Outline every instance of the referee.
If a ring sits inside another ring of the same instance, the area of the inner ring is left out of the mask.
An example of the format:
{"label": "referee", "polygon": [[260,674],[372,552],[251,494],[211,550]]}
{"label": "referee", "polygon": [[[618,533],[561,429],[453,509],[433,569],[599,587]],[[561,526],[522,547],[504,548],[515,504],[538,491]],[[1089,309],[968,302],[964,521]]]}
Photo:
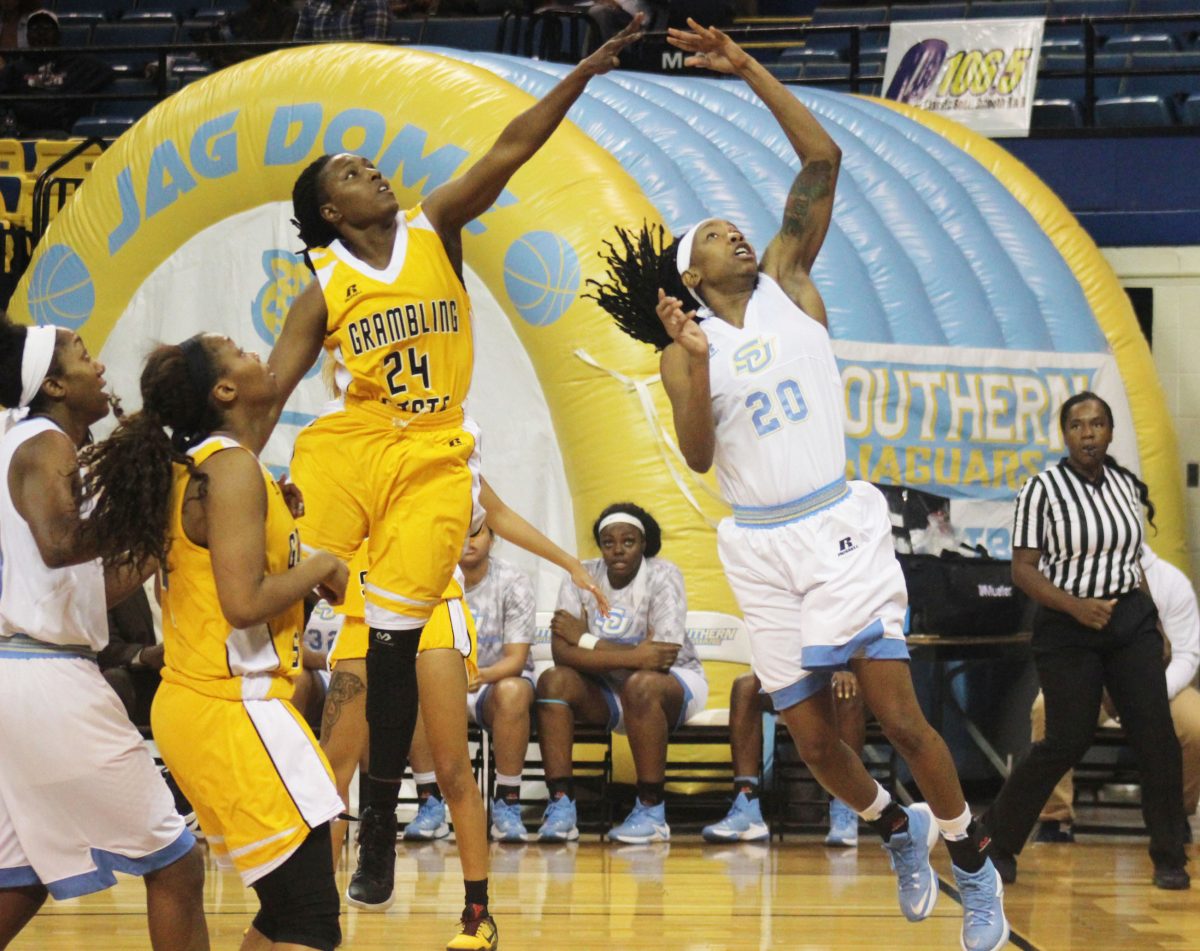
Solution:
{"label": "referee", "polygon": [[1154,509],[1144,483],[1106,454],[1114,432],[1111,407],[1095,393],[1084,392],[1067,399],[1060,412],[1060,424],[1069,457],[1027,481],[1016,502],[1012,570],[1014,583],[1038,604],[1033,626],[1032,650],[1045,701],[1046,733],[1017,765],[983,819],[991,838],[992,859],[1006,882],[1016,881],[1016,859],[1050,792],[1067,770],[1074,767],[1092,743],[1103,691],[1107,688],[1141,768],[1143,815],[1149,832],[1154,884],[1163,889],[1189,889],[1185,851],[1180,747],[1173,728],[1164,675],[1164,640],[1139,560],[1142,541],[1141,506],[1145,505],[1153,526]]}

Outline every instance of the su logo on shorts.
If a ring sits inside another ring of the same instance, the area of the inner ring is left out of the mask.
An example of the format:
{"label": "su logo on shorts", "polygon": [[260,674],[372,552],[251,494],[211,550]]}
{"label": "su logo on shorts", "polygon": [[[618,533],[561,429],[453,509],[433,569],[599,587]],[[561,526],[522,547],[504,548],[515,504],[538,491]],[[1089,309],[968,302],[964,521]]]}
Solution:
{"label": "su logo on shorts", "polygon": [[773,362],[775,355],[775,337],[765,337],[752,340],[738,348],[733,355],[733,363],[736,374],[740,376],[758,373],[764,370]]}

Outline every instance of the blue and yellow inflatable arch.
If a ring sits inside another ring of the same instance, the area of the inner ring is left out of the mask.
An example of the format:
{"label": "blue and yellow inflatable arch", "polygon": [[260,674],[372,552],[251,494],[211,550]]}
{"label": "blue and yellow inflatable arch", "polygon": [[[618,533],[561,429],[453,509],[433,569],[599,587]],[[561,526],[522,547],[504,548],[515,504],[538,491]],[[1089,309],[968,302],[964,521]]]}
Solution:
{"label": "blue and yellow inflatable arch", "polygon": [[[952,123],[896,105],[807,89],[798,90],[845,152],[833,227],[815,268],[846,379],[851,475],[923,487],[953,497],[958,523],[1004,555],[1011,499],[1023,478],[1059,453],[1055,412],[1063,397],[1085,385],[1104,392],[1117,411],[1119,458],[1140,467],[1161,513],[1154,547],[1178,565],[1186,559],[1184,506],[1173,435],[1147,348],[1115,276],[1057,199],[1005,151]],[[181,91],[144,118],[97,162],[92,176],[52,225],[10,307],[15,314],[76,328],[97,351],[128,313],[152,313],[147,332],[173,340],[205,325],[238,267],[266,280],[238,306],[239,318],[270,339],[306,277],[279,226],[268,241],[257,230],[188,258],[194,237],[223,222],[250,221],[265,207],[285,226],[291,186],[300,169],[320,153],[351,150],[372,157],[408,205],[482,155],[505,124],[563,75],[563,67],[494,55],[350,45],[283,51],[222,71]],[[772,117],[742,85],[722,81],[615,73],[593,82],[564,125],[463,238],[466,261],[504,309],[547,397],[583,550],[593,514],[616,497],[637,498],[670,527],[664,553],[683,567],[693,609],[733,610],[716,558],[711,522],[723,514],[711,484],[685,473],[674,451],[654,353],[624,338],[584,294],[587,280],[604,277],[597,251],[616,223],[661,222],[673,231],[710,215],[734,219],[761,249],[773,234],[798,162]],[[145,288],[174,276],[212,292],[178,299]]]}

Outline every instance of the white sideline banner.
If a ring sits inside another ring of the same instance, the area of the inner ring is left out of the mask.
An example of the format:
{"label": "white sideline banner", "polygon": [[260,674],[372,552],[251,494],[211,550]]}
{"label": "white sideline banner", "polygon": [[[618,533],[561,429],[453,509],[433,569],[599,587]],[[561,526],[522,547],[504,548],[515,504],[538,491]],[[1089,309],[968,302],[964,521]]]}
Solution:
{"label": "white sideline banner", "polygon": [[1028,136],[1044,22],[1044,18],[1005,18],[1001,19],[906,21],[891,24],[883,81],[884,97],[945,115],[987,136]]}

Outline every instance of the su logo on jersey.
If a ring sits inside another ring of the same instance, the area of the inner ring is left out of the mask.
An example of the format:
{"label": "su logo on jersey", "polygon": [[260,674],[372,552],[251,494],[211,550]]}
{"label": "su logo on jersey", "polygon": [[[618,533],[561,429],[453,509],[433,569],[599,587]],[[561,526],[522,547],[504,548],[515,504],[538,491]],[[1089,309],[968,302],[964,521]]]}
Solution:
{"label": "su logo on jersey", "polygon": [[624,640],[629,637],[629,633],[634,618],[628,615],[623,607],[613,605],[607,617],[601,615],[596,611],[594,617],[596,628],[599,634],[605,638],[617,640]]}
{"label": "su logo on jersey", "polygon": [[759,337],[744,344],[734,351],[732,359],[735,372],[738,376],[756,374],[766,369],[773,362],[775,355],[775,337]]}

